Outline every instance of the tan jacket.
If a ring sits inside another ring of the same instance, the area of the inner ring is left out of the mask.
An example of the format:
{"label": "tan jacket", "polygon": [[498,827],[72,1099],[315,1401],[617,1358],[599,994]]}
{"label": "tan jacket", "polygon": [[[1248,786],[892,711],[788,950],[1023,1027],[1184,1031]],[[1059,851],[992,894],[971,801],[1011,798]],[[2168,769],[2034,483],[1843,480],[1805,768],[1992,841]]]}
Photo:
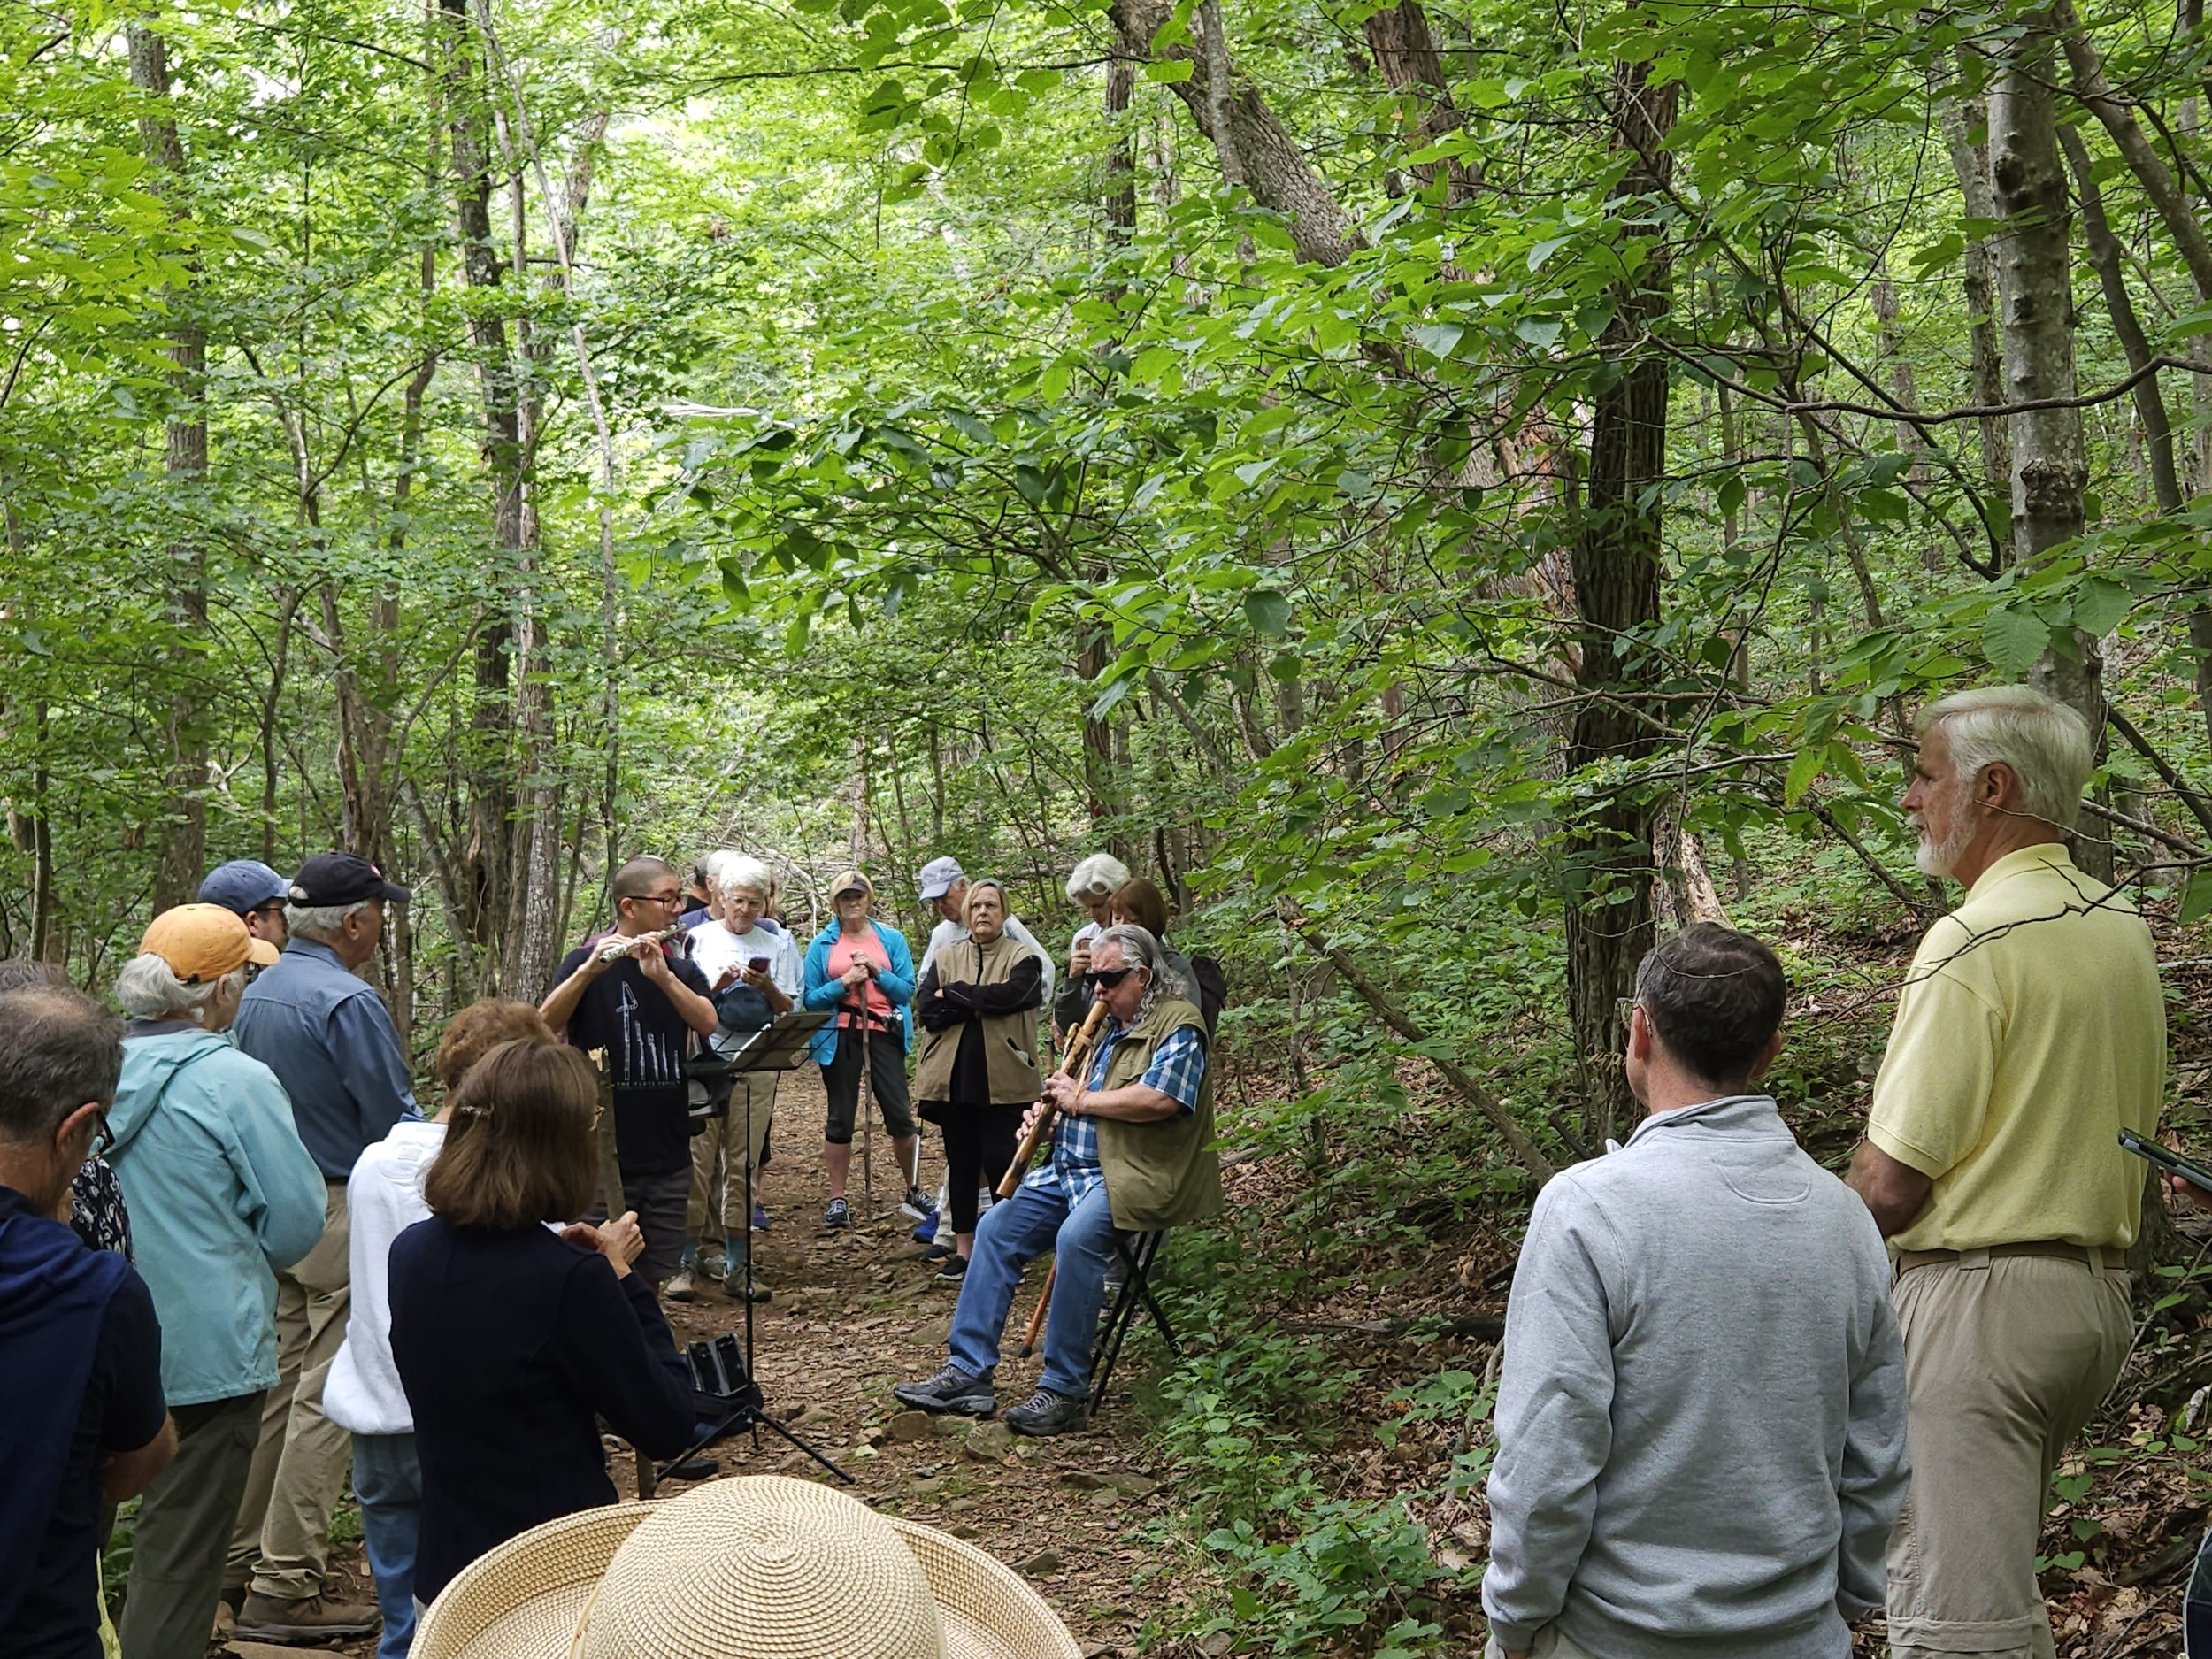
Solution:
{"label": "tan jacket", "polygon": [[[986,1016],[979,1023],[979,1040],[984,1042],[990,1104],[1028,1105],[1042,1092],[1037,1063],[1037,1010],[1033,1009],[1010,1014]],[[939,985],[969,984],[989,986],[1005,983],[1018,963],[1030,954],[1026,947],[1002,934],[986,947],[970,939],[955,941],[939,950],[931,968]],[[985,1102],[952,1102],[952,1082],[960,1041],[970,1022],[935,1030],[923,1029],[911,1088],[915,1100],[979,1106]]]}
{"label": "tan jacket", "polygon": [[1098,1122],[1100,1156],[1114,1225],[1119,1229],[1142,1231],[1187,1225],[1219,1213],[1224,1202],[1215,1140],[1210,1044],[1200,1010],[1187,1002],[1164,997],[1117,1042],[1102,1081],[1102,1091],[1113,1090],[1140,1082],[1159,1044],[1179,1027],[1192,1027],[1209,1055],[1194,1110],[1153,1123],[1131,1123],[1101,1118]]}

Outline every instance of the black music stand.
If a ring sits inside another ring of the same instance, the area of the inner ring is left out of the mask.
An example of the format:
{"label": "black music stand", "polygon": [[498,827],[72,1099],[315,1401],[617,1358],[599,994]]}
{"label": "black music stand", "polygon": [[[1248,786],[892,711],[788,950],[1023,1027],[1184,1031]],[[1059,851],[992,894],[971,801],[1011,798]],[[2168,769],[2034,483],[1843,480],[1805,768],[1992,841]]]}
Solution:
{"label": "black music stand", "polygon": [[[692,1345],[691,1363],[696,1386],[724,1402],[725,1415],[698,1435],[681,1455],[656,1471],[641,1462],[640,1497],[646,1497],[671,1471],[727,1434],[749,1428],[757,1449],[760,1427],[765,1426],[849,1485],[854,1479],[820,1451],[764,1410],[764,1397],[753,1369],[755,1341],[755,1304],[751,1295],[753,1252],[749,1242],[746,1255],[744,1338],[741,1357],[726,1354],[729,1338]],[[706,1056],[686,1064],[686,1075],[703,1079],[756,1072],[795,1070],[809,1057],[810,1039],[833,1018],[832,1010],[792,1010],[754,1033],[733,1054]],[[743,1210],[749,1227],[753,1197],[752,1103],[747,1090]],[[721,1351],[711,1379],[699,1375],[702,1363],[696,1350],[710,1348]]]}

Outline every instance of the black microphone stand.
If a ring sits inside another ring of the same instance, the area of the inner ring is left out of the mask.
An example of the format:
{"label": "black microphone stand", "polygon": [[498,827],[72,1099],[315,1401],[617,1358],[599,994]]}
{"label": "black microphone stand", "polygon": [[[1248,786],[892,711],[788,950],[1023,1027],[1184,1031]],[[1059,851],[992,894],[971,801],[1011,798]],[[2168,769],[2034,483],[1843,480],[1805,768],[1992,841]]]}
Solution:
{"label": "black microphone stand", "polygon": [[[849,1486],[855,1478],[765,1409],[764,1395],[754,1370],[756,1333],[752,1248],[749,1239],[744,1270],[745,1302],[742,1351],[733,1335],[690,1344],[686,1353],[696,1388],[724,1402],[725,1415],[702,1432],[679,1456],[651,1473],[654,1485],[711,1444],[738,1431],[749,1430],[757,1450],[760,1428],[766,1427]],[[754,1034],[734,1056],[703,1057],[686,1064],[687,1076],[703,1079],[795,1069],[807,1057],[809,1039],[832,1018],[830,1014],[794,1010]],[[743,1189],[744,1214],[749,1229],[753,1202],[753,1104],[749,1087],[746,1087]]]}

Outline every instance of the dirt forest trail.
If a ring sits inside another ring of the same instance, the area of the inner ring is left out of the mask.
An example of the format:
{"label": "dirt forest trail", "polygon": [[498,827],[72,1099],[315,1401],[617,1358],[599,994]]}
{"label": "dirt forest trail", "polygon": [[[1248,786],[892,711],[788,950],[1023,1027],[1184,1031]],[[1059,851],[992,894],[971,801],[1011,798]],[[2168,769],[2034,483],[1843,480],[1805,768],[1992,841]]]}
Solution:
{"label": "dirt forest trail", "polygon": [[[890,1395],[895,1383],[925,1376],[941,1363],[956,1291],[933,1286],[908,1219],[896,1210],[897,1182],[878,1122],[875,1184],[881,1213],[868,1219],[856,1155],[850,1195],[856,1225],[849,1233],[823,1232],[822,1089],[817,1070],[804,1065],[781,1081],[769,1161],[757,1183],[772,1225],[753,1237],[757,1271],[774,1295],[756,1311],[756,1368],[770,1412],[854,1476],[857,1494],[885,1510],[948,1530],[1024,1571],[1068,1622],[1085,1654],[1101,1658],[1134,1650],[1135,1630],[1164,1591],[1135,1581],[1156,1556],[1126,1534],[1173,1506],[1157,1472],[1145,1462],[1140,1423],[1128,1407],[1128,1369],[1102,1418],[1086,1432],[1048,1440],[1021,1440],[999,1425],[905,1412]],[[715,1448],[724,1474],[776,1472],[828,1479],[817,1464],[770,1432],[754,1447],[742,1436]],[[743,1305],[703,1279],[697,1302],[664,1304],[680,1340],[743,1330]],[[1015,1306],[997,1385],[1002,1408],[1027,1397],[1042,1361],[1013,1357],[1044,1271],[1033,1263]],[[941,1172],[933,1136],[924,1136],[922,1183],[933,1190]],[[1127,1356],[1140,1365],[1158,1339],[1145,1326],[1130,1336]]]}

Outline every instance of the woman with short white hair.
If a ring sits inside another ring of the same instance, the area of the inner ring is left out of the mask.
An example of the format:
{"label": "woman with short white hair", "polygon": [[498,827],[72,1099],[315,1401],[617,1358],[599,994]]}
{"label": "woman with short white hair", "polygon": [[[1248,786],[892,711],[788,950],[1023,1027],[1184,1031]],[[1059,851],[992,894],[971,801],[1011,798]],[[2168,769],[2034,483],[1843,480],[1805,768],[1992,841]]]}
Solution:
{"label": "woman with short white hair", "polygon": [[108,1114],[111,1163],[129,1205],[139,1262],[163,1327],[162,1383],[179,1426],[179,1456],[145,1495],[135,1536],[122,1637],[134,1655],[199,1654],[214,1619],[227,1551],[259,1431],[264,1394],[278,1383],[275,1270],[295,1264],[316,1245],[325,1226],[326,1189],[320,1170],[298,1137],[289,1098],[272,1071],[222,1035],[236,1016],[249,962],[269,964],[278,953],[224,906],[192,903],[158,916],[115,981],[115,998],[131,1016],[117,1097]]}
{"label": "woman with short white hair", "polygon": [[1122,861],[1105,852],[1085,856],[1073,869],[1064,888],[1069,901],[1084,910],[1088,919],[1076,933],[1070,947],[1067,978],[1053,1002],[1053,1018],[1056,1037],[1082,1023],[1093,997],[1094,987],[1089,976],[1090,950],[1096,935],[1109,924],[1112,896],[1130,879],[1131,872]]}
{"label": "woman with short white hair", "polygon": [[[763,861],[740,852],[721,849],[703,860],[717,914],[700,919],[688,934],[692,961],[706,978],[718,1019],[711,1044],[720,1055],[728,1056],[795,1004],[801,987],[802,959],[793,934],[764,919],[773,894],[772,879]],[[749,1222],[765,1223],[764,1210],[746,1215],[742,1195],[745,1171],[759,1170],[772,1115],[779,1071],[738,1072],[706,1087],[704,1127],[691,1139],[693,1174],[683,1260],[665,1288],[672,1300],[695,1299],[703,1248],[719,1240],[723,1250],[720,1270],[725,1294],[764,1302],[771,1294],[749,1271]]]}

